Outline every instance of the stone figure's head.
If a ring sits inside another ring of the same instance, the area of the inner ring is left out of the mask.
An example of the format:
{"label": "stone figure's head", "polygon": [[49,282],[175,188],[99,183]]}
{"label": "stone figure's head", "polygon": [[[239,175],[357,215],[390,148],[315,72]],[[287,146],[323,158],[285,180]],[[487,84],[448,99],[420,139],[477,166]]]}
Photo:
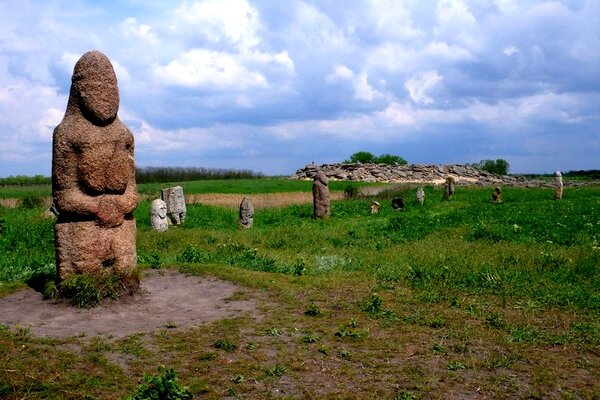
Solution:
{"label": "stone figure's head", "polygon": [[324,185],[328,185],[328,178],[325,174],[324,172],[320,171],[314,176],[313,181],[315,182],[319,181],[320,182]]}
{"label": "stone figure's head", "polygon": [[165,219],[167,216],[167,206],[165,202],[163,200],[159,199],[155,199],[152,203],[151,208],[152,214],[157,216],[161,219]]}
{"label": "stone figure's head", "polygon": [[496,187],[495,190],[495,191],[497,194],[501,194],[501,189],[500,187]]}
{"label": "stone figure's head", "polygon": [[119,93],[117,83],[117,79],[111,63],[105,55],[98,51],[88,51],[77,62],[74,69],[70,96],[75,100],[79,108],[87,119],[97,123],[104,124],[109,123],[116,118],[119,106]]}
{"label": "stone figure's head", "polygon": [[562,175],[560,171],[555,171],[554,176],[557,177],[562,177]]}

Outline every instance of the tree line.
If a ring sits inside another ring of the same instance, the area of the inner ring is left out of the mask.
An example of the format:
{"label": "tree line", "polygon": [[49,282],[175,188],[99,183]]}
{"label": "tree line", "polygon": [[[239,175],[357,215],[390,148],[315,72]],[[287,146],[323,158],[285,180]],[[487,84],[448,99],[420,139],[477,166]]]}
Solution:
{"label": "tree line", "polygon": [[[136,179],[137,183],[155,183],[180,182],[198,180],[242,179],[253,179],[265,177],[262,173],[258,173],[250,170],[243,170],[212,168],[193,167],[145,167],[141,168],[136,168]],[[47,185],[51,185],[51,177],[40,175],[31,176],[17,175],[0,178],[0,186],[24,186]]]}

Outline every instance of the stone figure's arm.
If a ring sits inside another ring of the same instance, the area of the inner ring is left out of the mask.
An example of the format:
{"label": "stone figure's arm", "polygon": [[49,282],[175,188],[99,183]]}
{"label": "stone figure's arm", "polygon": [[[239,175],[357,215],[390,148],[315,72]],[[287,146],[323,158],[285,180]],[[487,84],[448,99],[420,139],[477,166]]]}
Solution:
{"label": "stone figure's arm", "polygon": [[100,198],[88,195],[80,189],[77,173],[77,159],[74,148],[61,136],[60,126],[56,128],[53,149],[53,196],[55,205],[60,213],[66,213],[78,215],[97,216]]}

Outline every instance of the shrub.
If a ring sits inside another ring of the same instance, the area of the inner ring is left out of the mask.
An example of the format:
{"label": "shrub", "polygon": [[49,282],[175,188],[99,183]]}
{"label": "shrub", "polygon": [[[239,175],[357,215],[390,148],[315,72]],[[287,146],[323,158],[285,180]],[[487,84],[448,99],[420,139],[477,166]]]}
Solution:
{"label": "shrub", "polygon": [[163,366],[158,366],[158,375],[144,375],[144,382],[139,386],[137,391],[134,395],[127,398],[127,400],[188,400],[192,399],[192,395],[187,387],[180,387],[177,383],[177,375],[173,368],[168,369]]}
{"label": "shrub", "polygon": [[73,274],[69,276],[57,285],[48,283],[44,289],[44,295],[48,298],[66,298],[70,299],[72,305],[82,308],[92,308],[99,304],[103,299],[107,298],[115,300],[125,293],[134,294],[139,288],[139,284],[140,278],[137,272],[129,276],[121,276],[117,274],[102,274],[98,276],[93,276],[85,274]]}

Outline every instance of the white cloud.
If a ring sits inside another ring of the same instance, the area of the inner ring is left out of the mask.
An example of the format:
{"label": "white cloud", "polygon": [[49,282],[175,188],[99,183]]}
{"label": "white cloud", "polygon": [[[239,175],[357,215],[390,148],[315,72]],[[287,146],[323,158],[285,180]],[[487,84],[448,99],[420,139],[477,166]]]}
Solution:
{"label": "white cloud", "polygon": [[194,49],[181,54],[177,59],[164,66],[155,66],[154,71],[156,76],[167,84],[195,87],[242,90],[254,87],[263,87],[267,85],[267,81],[261,73],[249,70],[239,62],[235,56],[227,53],[211,51],[200,49]]}
{"label": "white cloud", "polygon": [[157,36],[150,25],[138,23],[137,19],[132,17],[128,17],[122,22],[121,27],[123,34],[126,39],[138,39],[151,45],[158,44],[159,40]]}
{"label": "white cloud", "polygon": [[510,46],[503,49],[503,54],[507,55],[505,56],[510,56],[514,54],[519,52],[519,50],[514,46]]}
{"label": "white cloud", "polygon": [[334,68],[334,72],[326,76],[326,82],[330,84],[341,81],[351,81],[354,91],[354,99],[370,102],[376,98],[382,96],[382,94],[373,88],[368,82],[368,74],[364,71],[357,75],[347,67],[343,65],[339,65]]}
{"label": "white cloud", "polygon": [[261,41],[257,33],[259,27],[258,12],[245,0],[207,0],[190,3],[185,2],[176,9],[175,13],[178,18],[200,32],[213,42],[218,42],[224,39],[226,41],[237,46],[241,51],[246,51],[258,45]]}
{"label": "white cloud", "polygon": [[415,103],[430,104],[435,101],[426,94],[431,89],[444,78],[436,71],[426,71],[410,78],[405,82],[405,86],[408,91],[411,98]]}

